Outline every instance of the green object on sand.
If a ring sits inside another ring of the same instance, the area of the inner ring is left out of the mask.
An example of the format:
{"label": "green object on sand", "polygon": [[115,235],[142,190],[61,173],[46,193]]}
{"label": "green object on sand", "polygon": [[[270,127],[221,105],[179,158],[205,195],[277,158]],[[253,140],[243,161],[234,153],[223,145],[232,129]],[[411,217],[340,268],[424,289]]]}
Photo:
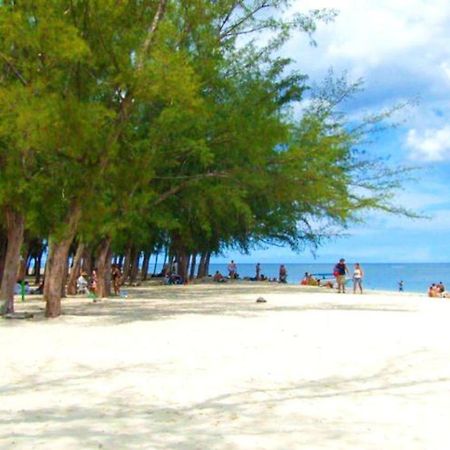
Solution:
{"label": "green object on sand", "polygon": [[25,300],[25,283],[23,279],[21,282],[21,299],[23,303]]}

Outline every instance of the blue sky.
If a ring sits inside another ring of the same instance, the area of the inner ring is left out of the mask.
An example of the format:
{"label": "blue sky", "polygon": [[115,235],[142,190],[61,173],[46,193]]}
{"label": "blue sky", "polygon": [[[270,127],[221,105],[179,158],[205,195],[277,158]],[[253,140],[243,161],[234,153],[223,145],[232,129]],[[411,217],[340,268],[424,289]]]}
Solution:
{"label": "blue sky", "polygon": [[346,235],[322,246],[316,253],[316,259],[308,250],[298,255],[285,248],[270,248],[253,252],[249,255],[230,253],[214,260],[220,262],[233,258],[241,262],[330,262],[344,256],[348,261],[379,262],[450,262],[450,103],[450,1],[442,0],[296,0],[292,4],[291,12],[322,8],[334,8],[340,12],[334,23],[319,26],[314,36],[318,46],[312,48],[304,35],[295,36],[286,47],[285,53],[296,60],[299,68],[309,75],[311,81],[319,83],[326,75],[331,66],[336,75],[346,71],[350,80],[364,79],[364,90],[348,106],[348,113],[356,115],[379,111],[400,102],[418,100],[416,104],[406,109],[396,118],[402,125],[386,132],[366,149],[373,155],[390,155],[393,161],[399,161],[407,165],[418,167],[414,181],[405,185],[403,190],[397,193],[395,202],[426,215],[430,219],[413,220],[378,213],[367,215],[365,223],[352,226],[346,231]]}

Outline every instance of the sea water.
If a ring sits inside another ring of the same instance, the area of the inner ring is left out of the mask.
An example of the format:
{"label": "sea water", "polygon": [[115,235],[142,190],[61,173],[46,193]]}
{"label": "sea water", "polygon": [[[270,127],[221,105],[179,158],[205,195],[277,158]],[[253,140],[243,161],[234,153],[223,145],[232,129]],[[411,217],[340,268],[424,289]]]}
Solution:
{"label": "sea water", "polygon": [[[420,292],[425,293],[431,283],[443,282],[446,288],[450,290],[450,263],[372,263],[361,263],[364,273],[364,279],[363,286],[368,289],[394,291],[399,291],[399,282],[403,280],[403,288],[405,292]],[[298,285],[306,272],[313,274],[328,274],[328,279],[332,278],[332,274],[335,263],[306,263],[296,264],[285,263],[288,274],[288,283]],[[278,277],[279,263],[261,264],[261,273],[270,278]],[[249,277],[255,277],[255,264],[238,264],[238,273],[240,278]],[[210,274],[214,274],[217,269],[223,274],[227,275],[227,264],[210,264]],[[348,267],[351,275],[354,267],[349,263]]]}

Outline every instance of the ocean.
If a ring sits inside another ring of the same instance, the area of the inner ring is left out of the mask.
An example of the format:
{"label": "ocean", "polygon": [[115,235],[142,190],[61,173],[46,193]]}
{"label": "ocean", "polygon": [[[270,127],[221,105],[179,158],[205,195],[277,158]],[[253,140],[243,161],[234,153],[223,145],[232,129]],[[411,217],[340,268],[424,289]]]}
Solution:
{"label": "ocean", "polygon": [[[368,264],[360,263],[365,273],[363,286],[368,289],[391,291],[398,291],[399,281],[403,280],[404,292],[417,292],[426,293],[430,284],[442,281],[446,287],[450,289],[450,263],[366,263]],[[298,284],[303,277],[305,272],[316,274],[332,274],[335,263],[311,263],[291,264],[287,263],[288,279],[288,284]],[[242,277],[255,277],[255,264],[238,264],[238,273],[241,279]],[[261,264],[261,273],[268,277],[278,277],[278,272],[280,264]],[[214,274],[217,269],[223,274],[227,275],[227,264],[210,264],[210,274]],[[353,271],[353,265],[348,265],[351,274]]]}

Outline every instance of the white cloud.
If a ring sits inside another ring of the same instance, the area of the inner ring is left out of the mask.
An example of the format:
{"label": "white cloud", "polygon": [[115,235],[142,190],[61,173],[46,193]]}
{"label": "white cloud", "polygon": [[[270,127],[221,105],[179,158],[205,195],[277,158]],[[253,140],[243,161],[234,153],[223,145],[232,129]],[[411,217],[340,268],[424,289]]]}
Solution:
{"label": "white cloud", "polygon": [[437,129],[426,129],[422,131],[418,131],[417,129],[410,129],[407,135],[406,146],[410,151],[410,155],[413,160],[428,162],[436,162],[448,160],[450,159],[450,126],[444,126],[443,128]]}
{"label": "white cloud", "polygon": [[409,127],[414,128],[424,127],[437,128],[442,126],[446,116],[450,116],[450,29],[450,1],[444,0],[294,0],[291,12],[305,12],[310,9],[333,8],[340,12],[332,24],[320,24],[314,36],[318,44],[317,48],[309,47],[306,38],[301,35],[296,36],[286,49],[286,53],[298,62],[298,67],[316,81],[323,79],[329,67],[334,67],[336,73],[347,71],[351,80],[361,77],[365,80],[365,90],[350,107],[356,110],[376,110],[403,100],[421,99],[415,112],[408,112]]}

